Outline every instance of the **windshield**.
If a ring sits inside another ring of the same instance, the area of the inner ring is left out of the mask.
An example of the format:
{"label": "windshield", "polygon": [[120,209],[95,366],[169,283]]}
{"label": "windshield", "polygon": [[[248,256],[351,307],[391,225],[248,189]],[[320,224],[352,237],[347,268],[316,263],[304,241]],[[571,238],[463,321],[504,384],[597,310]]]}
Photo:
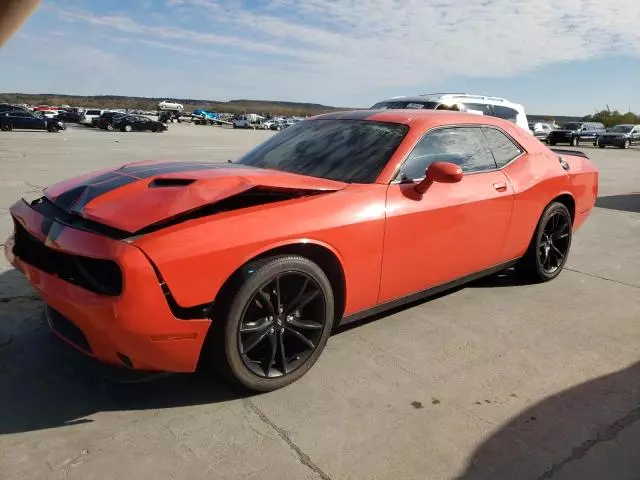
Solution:
{"label": "windshield", "polygon": [[298,122],[255,148],[235,162],[244,165],[277,170],[351,183],[370,183],[374,182],[408,131],[407,125],[369,121],[349,120],[318,119]]}
{"label": "windshield", "polygon": [[618,125],[609,129],[610,132],[627,133],[631,132],[632,128],[633,130],[633,125]]}
{"label": "windshield", "polygon": [[580,129],[582,125],[581,123],[573,122],[574,123],[569,123],[565,124],[563,128],[569,130],[576,130]]}
{"label": "windshield", "polygon": [[380,102],[374,105],[371,109],[434,109],[438,106],[438,102],[420,101],[409,101],[406,100],[402,101],[388,101]]}

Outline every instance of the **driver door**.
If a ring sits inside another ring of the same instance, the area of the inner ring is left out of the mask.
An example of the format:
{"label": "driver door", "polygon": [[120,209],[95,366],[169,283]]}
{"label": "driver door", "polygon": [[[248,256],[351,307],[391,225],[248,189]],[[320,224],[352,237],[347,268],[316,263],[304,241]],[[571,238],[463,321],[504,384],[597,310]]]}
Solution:
{"label": "driver door", "polygon": [[[379,303],[384,303],[443,284],[492,267],[502,262],[501,253],[508,227],[514,200],[514,192],[505,174],[499,169],[488,143],[488,138],[479,127],[456,127],[452,126],[431,130],[420,140],[403,165],[398,180],[389,185],[386,203],[387,218],[386,222]],[[416,192],[415,183],[423,178],[426,168],[435,161],[444,161],[459,164],[463,170],[463,179],[457,183],[433,183],[423,195]]]}

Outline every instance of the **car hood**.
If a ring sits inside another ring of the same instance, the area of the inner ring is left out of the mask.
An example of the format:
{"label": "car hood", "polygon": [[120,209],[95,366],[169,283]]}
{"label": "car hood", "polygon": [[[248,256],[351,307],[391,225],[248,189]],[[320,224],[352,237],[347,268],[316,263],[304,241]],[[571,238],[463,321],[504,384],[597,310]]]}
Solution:
{"label": "car hood", "polygon": [[[129,233],[135,233],[150,227],[249,192],[260,193],[265,203],[277,200],[340,190],[346,187],[346,183],[301,175],[228,163],[198,162],[174,162],[170,163],[140,162],[93,173],[62,182],[45,189],[44,194],[49,200],[68,213]],[[234,208],[243,208],[243,201],[237,201]],[[250,206],[260,204],[253,195]]]}
{"label": "car hood", "polygon": [[621,132],[606,132],[600,135],[610,137],[626,137],[631,135],[629,133]]}

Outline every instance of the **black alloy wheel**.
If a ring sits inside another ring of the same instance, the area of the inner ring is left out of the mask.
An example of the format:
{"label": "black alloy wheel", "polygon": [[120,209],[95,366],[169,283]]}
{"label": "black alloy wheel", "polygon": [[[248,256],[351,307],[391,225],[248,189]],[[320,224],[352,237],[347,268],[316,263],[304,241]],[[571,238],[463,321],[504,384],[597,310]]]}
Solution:
{"label": "black alloy wheel", "polygon": [[542,269],[549,275],[553,275],[563,265],[569,250],[570,220],[562,211],[555,211],[547,220],[542,230],[542,234],[539,244],[539,261]]}
{"label": "black alloy wheel", "polygon": [[246,367],[256,375],[263,378],[272,378],[282,376],[292,372],[308,359],[319,343],[325,321],[325,300],[321,288],[314,279],[304,273],[291,271],[278,274],[265,285],[257,290],[247,305],[239,327],[238,346],[241,357]]}
{"label": "black alloy wheel", "polygon": [[228,301],[215,302],[212,320],[212,327],[207,344],[207,353],[211,355],[214,365],[232,380],[246,388],[256,391],[271,391],[287,385],[302,377],[316,362],[325,346],[333,326],[334,302],[331,285],[323,270],[316,264],[305,257],[295,256],[277,256],[263,259],[245,265],[236,276]]}
{"label": "black alloy wheel", "polygon": [[534,282],[545,282],[556,278],[562,270],[568,258],[572,237],[572,217],[566,206],[558,202],[553,202],[547,206],[540,219],[533,237],[526,253],[515,266],[517,272],[521,274],[527,279]]}

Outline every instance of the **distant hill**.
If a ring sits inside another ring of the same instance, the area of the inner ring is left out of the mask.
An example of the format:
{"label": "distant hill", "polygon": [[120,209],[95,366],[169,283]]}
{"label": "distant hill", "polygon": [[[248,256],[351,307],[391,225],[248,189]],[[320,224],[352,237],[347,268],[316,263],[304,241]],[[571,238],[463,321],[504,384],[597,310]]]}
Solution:
{"label": "distant hill", "polygon": [[349,109],[308,103],[239,99],[226,102],[195,99],[140,97],[109,95],[81,96],[77,95],[42,94],[0,93],[0,102],[39,105],[67,105],[83,107],[125,108],[139,110],[155,110],[158,102],[162,100],[169,100],[183,104],[187,112],[199,108],[220,112],[236,113],[253,113],[298,116],[314,115],[329,112]]}
{"label": "distant hill", "polygon": [[[175,101],[184,105],[187,112],[200,108],[220,112],[226,112],[234,114],[245,113],[252,113],[294,116],[304,116],[351,109],[346,107],[336,107],[313,103],[311,103],[241,99],[231,100],[227,102],[195,99],[140,97],[109,95],[81,96],[77,95],[43,94],[0,93],[0,102],[39,105],[67,105],[83,107],[124,108],[139,110],[155,110],[158,102],[162,100]],[[533,122],[537,121],[554,120],[560,124],[585,118],[576,116],[561,116],[528,114],[528,119]]]}

